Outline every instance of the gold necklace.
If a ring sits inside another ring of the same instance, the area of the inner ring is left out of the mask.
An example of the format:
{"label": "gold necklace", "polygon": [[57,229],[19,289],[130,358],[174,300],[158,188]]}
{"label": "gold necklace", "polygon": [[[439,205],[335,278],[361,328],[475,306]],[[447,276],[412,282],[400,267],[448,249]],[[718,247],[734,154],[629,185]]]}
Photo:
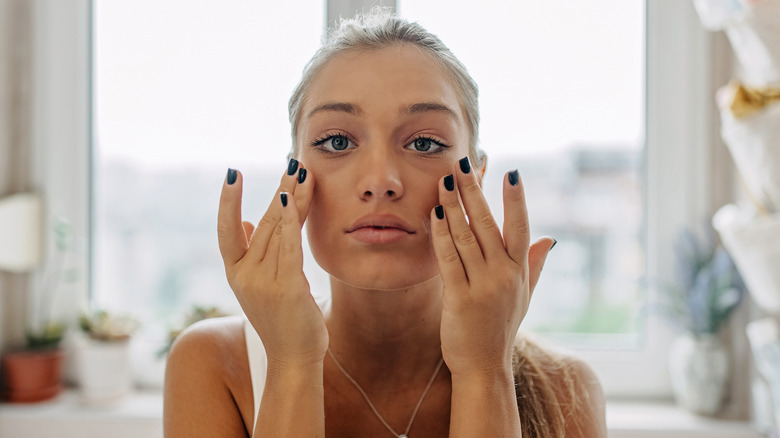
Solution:
{"label": "gold necklace", "polygon": [[443,356],[439,361],[434,371],[417,403],[404,433],[398,434],[386,421],[379,413],[361,386],[350,375],[336,358],[333,352],[328,348],[328,353],[333,361],[342,373],[355,387],[360,393],[372,411],[387,429],[397,438],[408,438],[408,434],[419,409],[433,382],[444,362]]}

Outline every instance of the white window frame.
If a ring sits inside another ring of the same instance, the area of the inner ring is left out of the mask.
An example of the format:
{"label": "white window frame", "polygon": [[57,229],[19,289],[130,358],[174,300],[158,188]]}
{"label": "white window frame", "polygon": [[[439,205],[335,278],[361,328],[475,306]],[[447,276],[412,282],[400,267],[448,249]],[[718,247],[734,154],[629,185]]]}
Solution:
{"label": "white window frame", "polygon": [[[713,106],[714,61],[723,57],[724,47],[713,45],[714,36],[702,30],[691,2],[683,0],[647,0],[646,136],[647,220],[647,250],[648,278],[666,282],[673,277],[673,257],[671,245],[682,226],[697,228],[713,211],[715,199],[723,195],[711,193],[714,174],[730,165],[722,160],[713,164],[712,140],[717,136],[718,117]],[[91,217],[91,64],[91,12],[89,0],[36,0],[34,10],[34,130],[35,180],[43,193],[50,212],[68,216],[79,236],[89,236]],[[672,335],[658,319],[649,315],[645,347],[637,351],[577,351],[596,371],[609,397],[667,398],[672,394],[666,364]],[[363,3],[351,0],[330,0],[327,17],[350,14]],[[71,292],[74,296],[59,300],[64,303],[84,303],[88,294],[88,274]],[[86,270],[89,265],[89,245],[85,245],[86,252],[79,254],[79,262]],[[60,311],[74,315],[78,310],[75,304]],[[650,287],[650,301],[656,292]]]}

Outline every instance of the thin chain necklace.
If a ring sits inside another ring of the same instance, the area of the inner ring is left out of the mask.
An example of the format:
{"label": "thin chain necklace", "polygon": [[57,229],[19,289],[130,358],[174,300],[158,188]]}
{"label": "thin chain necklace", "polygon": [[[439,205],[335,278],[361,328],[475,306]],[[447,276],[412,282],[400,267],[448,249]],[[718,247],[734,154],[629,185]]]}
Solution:
{"label": "thin chain necklace", "polygon": [[370,408],[376,416],[389,431],[397,438],[408,438],[408,434],[419,409],[433,382],[444,362],[443,356],[439,361],[421,396],[418,401],[414,409],[406,429],[403,434],[398,434],[386,421],[379,413],[361,386],[350,375],[336,358],[332,351],[328,349],[328,353],[333,361],[342,373],[355,387],[360,393]]}

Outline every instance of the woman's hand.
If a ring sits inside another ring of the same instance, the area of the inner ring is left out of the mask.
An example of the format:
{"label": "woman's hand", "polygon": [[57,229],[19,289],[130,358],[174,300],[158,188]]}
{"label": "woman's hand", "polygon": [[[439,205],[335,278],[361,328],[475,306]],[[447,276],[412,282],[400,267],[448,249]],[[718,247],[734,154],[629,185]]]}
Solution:
{"label": "woman's hand", "polygon": [[493,372],[511,370],[512,351],[517,331],[528,309],[532,293],[540,275],[547,254],[556,241],[545,237],[530,246],[529,226],[523,186],[516,171],[506,173],[503,184],[504,216],[503,237],[490,211],[474,171],[471,170],[468,158],[463,158],[454,173],[441,179],[439,185],[440,206],[431,212],[433,242],[444,287],[441,333],[442,350],[445,361],[453,375],[482,375]]}
{"label": "woman's hand", "polygon": [[219,207],[218,226],[219,245],[225,266],[228,281],[244,312],[263,342],[269,362],[289,367],[321,364],[328,347],[328,335],[322,314],[310,292],[309,284],[303,272],[303,259],[301,239],[301,228],[308,213],[314,186],[314,177],[295,160],[291,160],[274,198],[257,227],[241,220],[242,175],[231,169],[223,186]]}

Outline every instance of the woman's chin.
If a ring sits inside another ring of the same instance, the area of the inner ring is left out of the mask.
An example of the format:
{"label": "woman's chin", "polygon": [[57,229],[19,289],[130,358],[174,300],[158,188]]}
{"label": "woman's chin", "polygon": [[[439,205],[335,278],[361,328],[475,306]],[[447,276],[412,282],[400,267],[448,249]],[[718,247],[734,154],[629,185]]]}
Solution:
{"label": "woman's chin", "polygon": [[405,290],[429,281],[439,276],[437,271],[423,273],[418,270],[411,272],[408,270],[391,270],[385,269],[380,272],[350,271],[352,272],[333,272],[326,269],[334,281],[343,283],[349,286],[361,289],[381,291],[386,291]]}

